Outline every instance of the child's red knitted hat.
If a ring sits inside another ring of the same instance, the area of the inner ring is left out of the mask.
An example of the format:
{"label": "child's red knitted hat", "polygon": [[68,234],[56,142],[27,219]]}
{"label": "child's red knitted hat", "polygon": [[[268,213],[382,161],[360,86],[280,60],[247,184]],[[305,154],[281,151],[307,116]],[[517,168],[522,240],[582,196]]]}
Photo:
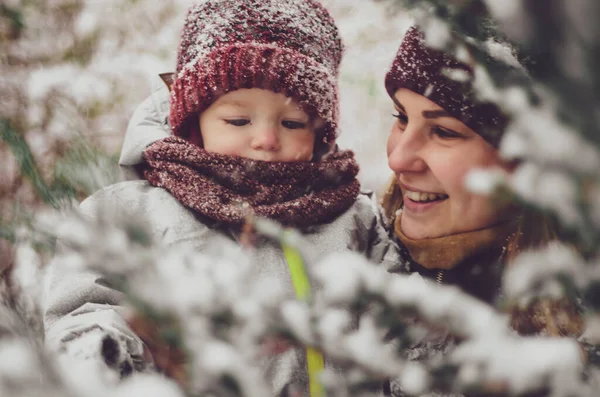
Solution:
{"label": "child's red knitted hat", "polygon": [[337,82],[343,47],[338,30],[332,18],[322,5],[313,0],[206,0],[189,8],[185,22],[178,55],[176,74],[171,90],[170,122],[174,135],[193,141],[190,136],[197,127],[197,115],[206,109],[220,96],[228,92],[243,88],[262,88],[294,98],[310,115],[320,117],[324,122],[324,127],[318,131],[317,144],[332,147],[337,135],[339,111]]}

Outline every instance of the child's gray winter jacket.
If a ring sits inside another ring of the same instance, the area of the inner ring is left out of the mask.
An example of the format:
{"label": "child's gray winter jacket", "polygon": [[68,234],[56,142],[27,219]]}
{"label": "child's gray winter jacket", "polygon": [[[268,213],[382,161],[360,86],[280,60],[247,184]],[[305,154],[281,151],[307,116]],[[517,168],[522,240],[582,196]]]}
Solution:
{"label": "child's gray winter jacket", "polygon": [[[44,306],[44,321],[46,342],[51,349],[64,352],[89,351],[77,354],[100,357],[124,373],[143,367],[143,344],[130,330],[120,313],[121,294],[107,286],[100,275],[85,271],[74,272],[63,262],[69,253],[67,246],[50,264]],[[143,179],[123,182],[107,187],[91,196],[82,203],[79,210],[86,217],[95,218],[99,208],[107,208],[125,216],[140,216],[149,224],[151,237],[167,248],[179,247],[200,252],[213,245],[230,244],[235,239],[234,234],[224,232],[202,222],[164,189],[152,186]],[[360,194],[353,206],[331,223],[318,226],[304,237],[314,245],[315,256],[347,250],[350,245],[357,244],[373,262],[389,267],[396,261],[396,253],[380,221],[376,207],[368,195]],[[130,179],[136,177],[133,166],[140,163],[143,150],[151,143],[169,135],[167,119],[168,113],[168,90],[159,85],[149,98],[138,107],[129,125],[121,155],[120,162]],[[276,279],[293,297],[293,289],[286,261],[278,244],[263,242],[254,252],[251,265],[255,266],[254,279],[247,282],[259,282]],[[264,369],[276,395],[291,382],[305,384],[306,378],[303,350],[293,350],[270,360]],[[102,351],[104,344],[116,342],[120,349],[117,362],[109,362]],[[71,348],[74,344],[81,344],[77,349]]]}

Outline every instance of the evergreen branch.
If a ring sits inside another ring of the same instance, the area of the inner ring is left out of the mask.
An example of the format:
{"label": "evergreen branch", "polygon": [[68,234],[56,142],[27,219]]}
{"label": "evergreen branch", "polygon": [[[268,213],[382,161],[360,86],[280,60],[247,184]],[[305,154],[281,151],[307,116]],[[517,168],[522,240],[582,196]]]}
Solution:
{"label": "evergreen branch", "polygon": [[27,178],[31,182],[39,196],[43,199],[44,202],[58,209],[58,198],[42,177],[32,152],[24,137],[11,127],[9,120],[4,119],[0,121],[0,138],[8,145],[19,164],[21,174]]}

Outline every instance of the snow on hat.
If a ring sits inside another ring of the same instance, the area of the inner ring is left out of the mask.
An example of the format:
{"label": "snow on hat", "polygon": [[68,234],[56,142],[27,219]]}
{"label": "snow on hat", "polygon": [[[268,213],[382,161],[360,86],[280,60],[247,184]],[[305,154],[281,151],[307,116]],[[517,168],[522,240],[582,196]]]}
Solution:
{"label": "snow on hat", "polygon": [[[385,88],[392,98],[398,89],[405,88],[426,97],[471,128],[491,144],[497,147],[506,125],[507,118],[495,104],[487,102],[480,102],[476,100],[473,88],[474,71],[472,67],[440,51],[427,47],[423,34],[417,27],[413,26],[406,33],[394,61],[385,78]],[[459,75],[454,78],[449,77],[453,71],[459,70]]]}
{"label": "snow on hat", "polygon": [[183,30],[178,56],[175,80],[171,88],[170,123],[174,134],[188,140],[198,119],[194,116],[208,108],[220,95],[242,88],[259,88],[266,89],[292,97],[312,116],[319,116],[324,122],[316,141],[327,149],[334,144],[337,133],[339,109],[337,83],[343,47],[337,27],[324,6],[313,0],[206,0],[189,8]]}

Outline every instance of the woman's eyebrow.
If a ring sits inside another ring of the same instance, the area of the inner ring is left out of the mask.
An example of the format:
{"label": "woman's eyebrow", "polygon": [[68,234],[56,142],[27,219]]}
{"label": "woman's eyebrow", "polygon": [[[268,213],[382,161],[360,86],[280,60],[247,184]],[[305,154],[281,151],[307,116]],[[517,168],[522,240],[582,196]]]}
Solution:
{"label": "woman's eyebrow", "polygon": [[444,117],[454,117],[446,111],[442,109],[438,109],[440,110],[431,110],[423,111],[422,114],[424,118],[429,119],[434,119]]}
{"label": "woman's eyebrow", "polygon": [[[427,119],[434,119],[444,117],[453,117],[453,116],[443,109],[438,109],[440,110],[427,110],[422,112],[423,117]],[[392,99],[395,105],[401,110],[406,113],[406,111],[403,105],[399,102],[397,98],[393,97],[392,98]]]}

